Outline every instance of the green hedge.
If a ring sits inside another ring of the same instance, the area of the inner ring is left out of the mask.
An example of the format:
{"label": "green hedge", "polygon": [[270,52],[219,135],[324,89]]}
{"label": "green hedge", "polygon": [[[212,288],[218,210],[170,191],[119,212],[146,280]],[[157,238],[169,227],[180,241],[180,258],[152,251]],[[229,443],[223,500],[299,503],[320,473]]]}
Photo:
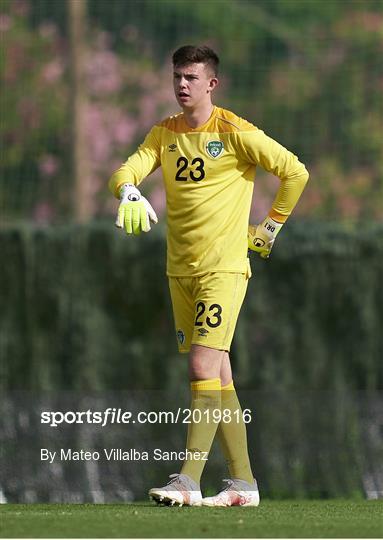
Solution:
{"label": "green hedge", "polygon": [[[0,232],[1,258],[0,301],[1,305],[0,340],[2,387],[6,389],[51,390],[63,389],[90,390],[172,387],[184,376],[185,363],[177,351],[165,267],[165,243],[160,229],[138,238],[127,238],[107,222],[82,227],[71,225],[53,228],[38,228],[25,225],[4,229]],[[244,388],[263,389],[302,389],[325,390],[342,387],[373,391],[383,386],[382,363],[383,351],[381,325],[383,318],[383,226],[379,224],[361,227],[362,233],[334,225],[296,224],[288,224],[278,239],[270,261],[252,257],[253,274],[232,347],[232,358],[238,383]]]}

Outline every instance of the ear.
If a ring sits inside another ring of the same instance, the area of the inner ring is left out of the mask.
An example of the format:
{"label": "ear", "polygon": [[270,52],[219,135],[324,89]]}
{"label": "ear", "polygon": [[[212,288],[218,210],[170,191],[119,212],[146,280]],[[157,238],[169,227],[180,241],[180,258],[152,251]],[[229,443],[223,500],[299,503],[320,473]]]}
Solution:
{"label": "ear", "polygon": [[219,80],[215,77],[214,77],[210,79],[208,87],[208,92],[212,92],[216,87],[219,83]]}

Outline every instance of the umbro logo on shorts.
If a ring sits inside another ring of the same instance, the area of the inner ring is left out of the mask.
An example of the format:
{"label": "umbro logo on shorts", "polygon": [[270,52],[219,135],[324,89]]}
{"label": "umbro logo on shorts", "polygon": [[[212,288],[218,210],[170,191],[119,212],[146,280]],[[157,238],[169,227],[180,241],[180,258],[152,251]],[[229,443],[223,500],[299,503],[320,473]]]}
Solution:
{"label": "umbro logo on shorts", "polygon": [[206,335],[210,332],[207,329],[203,328],[199,328],[198,331],[199,336],[202,337],[206,337]]}
{"label": "umbro logo on shorts", "polygon": [[172,144],[167,148],[169,148],[169,152],[175,152],[177,148],[177,145],[176,144]]}

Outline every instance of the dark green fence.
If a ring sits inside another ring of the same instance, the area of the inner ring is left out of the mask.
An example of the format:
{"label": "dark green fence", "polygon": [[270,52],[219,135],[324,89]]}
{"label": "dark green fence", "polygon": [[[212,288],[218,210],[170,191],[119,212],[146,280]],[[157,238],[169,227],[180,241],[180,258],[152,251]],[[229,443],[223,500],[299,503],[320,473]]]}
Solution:
{"label": "dark green fence", "polygon": [[[172,386],[178,384],[178,372],[183,369],[184,360],[178,356],[165,271],[165,243],[160,229],[139,238],[128,238],[108,223],[79,227],[71,226],[58,228],[12,227],[1,230],[1,329],[2,387],[37,390],[72,389],[98,390]],[[381,325],[383,318],[383,229],[382,225],[366,226],[354,231],[332,225],[317,227],[311,224],[298,225],[287,224],[279,238],[270,261],[252,258],[253,274],[234,340],[232,353],[237,379],[243,388],[270,389],[276,388],[325,390],[343,388],[373,391],[383,387],[382,362],[383,353]]]}

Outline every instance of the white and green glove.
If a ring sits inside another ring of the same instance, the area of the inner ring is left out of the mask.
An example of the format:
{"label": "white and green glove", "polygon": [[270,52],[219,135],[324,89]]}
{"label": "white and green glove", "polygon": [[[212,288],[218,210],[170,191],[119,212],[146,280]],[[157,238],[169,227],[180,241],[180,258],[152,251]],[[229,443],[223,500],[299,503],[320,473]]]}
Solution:
{"label": "white and green glove", "polygon": [[154,210],[146,198],[142,196],[139,190],[132,184],[124,184],[120,190],[120,204],[116,221],[116,226],[122,228],[124,227],[127,234],[133,234],[137,235],[141,233],[141,231],[146,232],[151,231],[150,220],[154,223],[158,223],[158,219]]}
{"label": "white and green glove", "polygon": [[275,221],[268,216],[262,223],[256,226],[249,225],[248,230],[248,245],[249,249],[258,253],[259,253],[262,258],[268,258],[274,243],[275,239],[283,225],[283,224]]}

